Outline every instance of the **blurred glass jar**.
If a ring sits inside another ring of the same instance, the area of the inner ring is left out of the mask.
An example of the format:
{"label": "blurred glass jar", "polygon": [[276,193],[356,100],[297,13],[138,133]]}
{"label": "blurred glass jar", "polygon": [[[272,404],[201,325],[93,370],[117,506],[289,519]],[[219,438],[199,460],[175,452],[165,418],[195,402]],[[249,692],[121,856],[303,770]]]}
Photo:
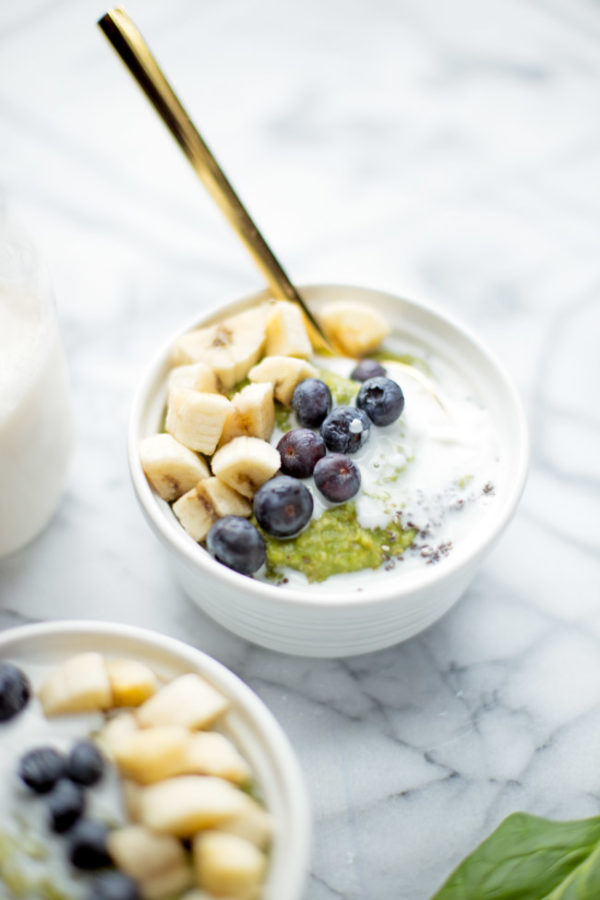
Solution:
{"label": "blurred glass jar", "polygon": [[39,533],[49,521],[58,504],[63,487],[72,440],[72,422],[66,362],[60,339],[57,317],[50,286],[31,242],[17,227],[0,212],[0,557],[16,551]]}

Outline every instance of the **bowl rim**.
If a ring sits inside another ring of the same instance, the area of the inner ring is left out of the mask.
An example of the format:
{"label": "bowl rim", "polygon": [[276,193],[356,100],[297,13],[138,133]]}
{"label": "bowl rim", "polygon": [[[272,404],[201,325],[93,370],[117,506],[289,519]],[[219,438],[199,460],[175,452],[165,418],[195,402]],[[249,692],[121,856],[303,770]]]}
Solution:
{"label": "bowl rim", "polygon": [[188,567],[225,583],[229,588],[276,602],[283,606],[311,608],[358,608],[400,599],[417,591],[433,588],[466,569],[497,540],[514,515],[525,486],[529,459],[529,439],[525,412],[519,392],[505,367],[469,327],[431,302],[411,300],[389,291],[365,286],[329,282],[297,285],[300,292],[331,290],[343,292],[365,292],[389,301],[400,302],[414,312],[423,311],[460,334],[487,363],[500,382],[512,409],[517,439],[513,444],[517,463],[508,483],[509,489],[497,514],[487,518],[495,524],[477,532],[462,543],[462,553],[450,554],[443,566],[422,568],[404,574],[401,579],[387,579],[380,584],[342,594],[326,591],[326,582],[312,584],[310,591],[288,585],[284,588],[243,575],[217,562],[179,526],[174,516],[172,523],[161,513],[160,504],[164,503],[152,490],[143,472],[139,457],[139,443],[145,405],[150,396],[157,371],[163,366],[176,338],[193,328],[208,324],[217,316],[231,314],[272,297],[271,291],[266,289],[211,305],[169,336],[147,364],[133,396],[130,410],[127,439],[129,467],[135,494],[145,516],[155,533]]}
{"label": "bowl rim", "polygon": [[241,678],[213,657],[190,644],[151,629],[107,621],[74,619],[61,621],[35,623],[11,627],[0,632],[0,658],[8,657],[12,646],[32,641],[73,636],[98,637],[109,641],[113,638],[124,639],[171,656],[205,675],[246,711],[256,727],[262,740],[269,748],[271,754],[277,761],[287,812],[285,824],[289,849],[285,856],[285,868],[291,887],[289,900],[301,900],[309,871],[312,821],[305,779],[294,749],[284,730],[266,704]]}

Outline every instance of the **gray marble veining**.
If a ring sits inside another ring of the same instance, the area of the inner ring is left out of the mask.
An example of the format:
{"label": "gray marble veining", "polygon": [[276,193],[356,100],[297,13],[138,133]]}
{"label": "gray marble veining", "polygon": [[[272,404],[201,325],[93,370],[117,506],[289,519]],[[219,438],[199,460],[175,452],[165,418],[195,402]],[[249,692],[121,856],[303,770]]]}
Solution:
{"label": "gray marble veining", "polygon": [[272,708],[295,744],[310,786],[315,822],[314,856],[306,900],[427,900],[458,861],[509,812],[519,809],[561,818],[598,814],[600,806],[600,417],[598,411],[600,312],[600,159],[600,8],[584,0],[458,0],[451,4],[422,0],[285,4],[228,0],[215,4],[131,0],[129,7],[240,193],[295,279],[366,284],[436,301],[478,331],[511,371],[526,401],[532,436],[532,473],[518,514],[469,592],[442,621],[402,646],[352,660],[318,661],[284,657],[243,643],[194,610],[175,585],[132,496],[125,458],[125,425],[132,391],[146,360],[166,335],[209,303],[251,291],[261,284],[251,264],[93,24],[102,10],[88,0],[23,0],[0,8],[0,191],[34,235],[51,269],[72,376],[78,438],[64,501],[51,526],[35,544],[0,564],[0,626],[70,617],[103,618],[153,627],[197,644],[240,674]]}

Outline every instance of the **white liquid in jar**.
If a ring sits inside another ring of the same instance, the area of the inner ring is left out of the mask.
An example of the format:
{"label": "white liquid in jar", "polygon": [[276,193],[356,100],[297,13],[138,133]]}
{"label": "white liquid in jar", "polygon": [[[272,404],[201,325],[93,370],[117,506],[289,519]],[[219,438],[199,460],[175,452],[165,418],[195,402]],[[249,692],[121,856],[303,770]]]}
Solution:
{"label": "white liquid in jar", "polygon": [[63,484],[71,439],[71,426],[66,367],[53,308],[48,298],[15,286],[0,284],[0,557],[20,548],[44,527],[56,507]]}

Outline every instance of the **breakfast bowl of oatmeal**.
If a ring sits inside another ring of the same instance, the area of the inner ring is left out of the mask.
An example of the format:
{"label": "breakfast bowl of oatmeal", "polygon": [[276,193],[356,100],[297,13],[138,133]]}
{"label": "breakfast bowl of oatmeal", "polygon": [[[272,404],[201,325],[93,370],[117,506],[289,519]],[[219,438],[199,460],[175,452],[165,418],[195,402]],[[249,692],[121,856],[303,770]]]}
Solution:
{"label": "breakfast bowl of oatmeal", "polygon": [[313,345],[299,309],[292,302],[272,300],[266,292],[215,309],[173,336],[149,365],[135,396],[129,424],[129,460],[134,488],[145,516],[167,550],[182,587],[203,610],[238,635],[277,651],[314,656],[343,656],[372,651],[405,640],[433,623],[456,602],[514,513],[525,482],[528,453],[527,429],[519,396],[503,368],[467,329],[430,307],[375,290],[339,285],[302,287],[302,294],[336,350]]}
{"label": "breakfast bowl of oatmeal", "polygon": [[66,622],[14,628],[0,635],[0,753],[2,816],[0,827],[0,898],[39,900],[163,900],[301,900],[308,864],[310,821],[304,783],[295,755],[279,725],[256,695],[225,667],[196,649],[148,630],[103,623]]}

